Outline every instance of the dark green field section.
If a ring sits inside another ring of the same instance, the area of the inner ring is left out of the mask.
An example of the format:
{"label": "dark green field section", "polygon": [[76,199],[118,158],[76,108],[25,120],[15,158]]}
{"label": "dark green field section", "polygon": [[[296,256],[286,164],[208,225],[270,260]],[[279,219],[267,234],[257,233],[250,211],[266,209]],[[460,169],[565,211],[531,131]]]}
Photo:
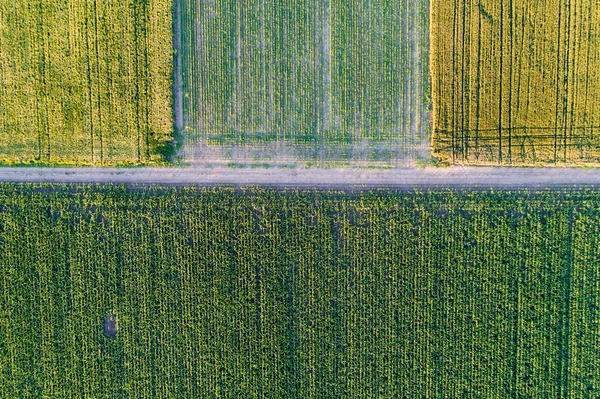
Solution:
{"label": "dark green field section", "polygon": [[242,2],[226,0],[181,0],[181,53],[183,84],[183,158],[190,162],[207,160],[242,159],[341,161],[355,160],[408,163],[428,157],[430,145],[428,125],[428,34],[429,0],[307,0],[289,1],[257,0]]}
{"label": "dark green field section", "polygon": [[[596,398],[600,393],[600,251],[600,193],[596,191],[508,192],[429,191],[424,193],[383,191],[349,192],[286,191],[148,187],[15,185],[1,184],[0,193],[0,398],[52,397],[137,398],[145,397],[260,398],[404,397],[409,398]],[[116,314],[118,331],[114,339],[102,333],[106,315]]]}

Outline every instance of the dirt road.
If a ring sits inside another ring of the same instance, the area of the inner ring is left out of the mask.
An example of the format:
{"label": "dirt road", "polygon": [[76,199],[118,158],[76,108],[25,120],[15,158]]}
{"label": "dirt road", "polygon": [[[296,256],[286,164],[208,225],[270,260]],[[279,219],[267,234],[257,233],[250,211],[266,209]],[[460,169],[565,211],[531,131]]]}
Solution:
{"label": "dirt road", "polygon": [[8,167],[0,168],[0,181],[17,182],[113,183],[124,184],[138,184],[145,183],[183,185],[230,185],[234,186],[257,185],[277,187],[320,188],[352,188],[391,187],[405,189],[432,187],[497,188],[529,188],[533,189],[581,186],[600,187],[600,169],[554,168],[511,168],[477,167],[434,168],[416,169],[412,168],[383,170],[366,169],[270,168],[231,168],[220,166],[216,167],[173,168],[60,168]]}

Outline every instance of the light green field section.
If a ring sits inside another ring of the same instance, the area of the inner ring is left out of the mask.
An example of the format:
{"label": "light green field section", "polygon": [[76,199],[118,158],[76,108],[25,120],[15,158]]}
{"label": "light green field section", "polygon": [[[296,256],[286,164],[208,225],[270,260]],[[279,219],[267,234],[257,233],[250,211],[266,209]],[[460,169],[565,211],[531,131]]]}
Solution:
{"label": "light green field section", "polygon": [[207,1],[183,0],[181,9],[183,81],[184,146],[182,152],[185,159],[192,162],[210,159],[258,159],[336,161],[358,160],[409,163],[428,157],[430,147],[428,125],[428,32],[429,2],[402,0],[304,0],[285,2],[266,0],[239,2],[224,0]]}
{"label": "light green field section", "polygon": [[164,0],[141,1],[137,0],[26,0],[20,1],[0,0],[0,163],[13,164],[34,162],[48,164],[123,164],[155,162],[162,159],[172,135],[172,2]]}

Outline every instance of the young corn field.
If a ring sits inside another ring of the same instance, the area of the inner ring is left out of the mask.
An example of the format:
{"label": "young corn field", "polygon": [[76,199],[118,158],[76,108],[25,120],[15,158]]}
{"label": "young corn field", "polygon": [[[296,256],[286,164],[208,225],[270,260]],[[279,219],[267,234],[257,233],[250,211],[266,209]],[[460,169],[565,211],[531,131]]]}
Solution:
{"label": "young corn field", "polygon": [[432,91],[434,107],[434,126],[433,149],[436,156],[453,163],[470,164],[513,164],[524,165],[547,164],[600,164],[600,110],[597,105],[600,100],[599,70],[600,6],[597,1],[587,0],[573,2],[556,0],[483,0],[479,1],[465,0],[432,0],[431,27]]}
{"label": "young corn field", "polygon": [[171,2],[166,0],[21,0],[0,0],[0,164],[36,163],[51,164],[125,164],[161,161],[172,137],[172,19]]}
{"label": "young corn field", "polygon": [[[315,398],[319,397],[496,398],[525,397],[594,398],[600,396],[600,298],[599,294],[600,196],[597,191],[510,192],[438,190],[421,192],[373,191],[360,192],[244,190],[159,187],[88,186],[0,184],[0,398],[81,397],[91,398],[142,397]],[[105,333],[106,315],[115,315],[118,333],[111,338]]]}
{"label": "young corn field", "polygon": [[181,125],[184,141],[182,156],[188,161],[231,159],[301,160],[330,161],[366,160],[406,164],[429,156],[428,107],[428,1],[390,0],[363,1],[359,0],[303,0],[284,2],[261,0],[242,2],[223,0],[181,0],[181,43],[183,120]]}

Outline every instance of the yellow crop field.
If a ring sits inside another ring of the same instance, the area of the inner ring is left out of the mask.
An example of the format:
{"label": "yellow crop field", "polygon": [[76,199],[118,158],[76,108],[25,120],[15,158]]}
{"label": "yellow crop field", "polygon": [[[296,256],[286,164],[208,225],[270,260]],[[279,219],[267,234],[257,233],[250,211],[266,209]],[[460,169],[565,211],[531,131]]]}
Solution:
{"label": "yellow crop field", "polygon": [[154,162],[162,159],[172,137],[172,19],[171,2],[166,0],[0,0],[0,163],[7,164],[35,162],[50,164],[121,164]]}
{"label": "yellow crop field", "polygon": [[453,163],[476,164],[514,164],[519,165],[553,164],[600,164],[600,11],[600,3],[592,0],[569,1],[557,0],[452,0],[431,0],[431,59],[434,136],[433,151],[437,157]]}

